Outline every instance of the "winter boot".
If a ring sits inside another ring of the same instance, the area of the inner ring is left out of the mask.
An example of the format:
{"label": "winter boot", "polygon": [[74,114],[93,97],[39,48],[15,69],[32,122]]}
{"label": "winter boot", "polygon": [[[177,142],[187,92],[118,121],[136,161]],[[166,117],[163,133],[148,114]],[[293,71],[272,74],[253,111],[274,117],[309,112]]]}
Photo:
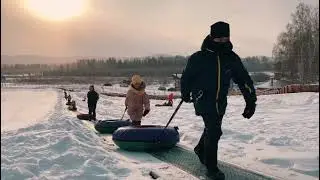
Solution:
{"label": "winter boot", "polygon": [[213,180],[225,180],[225,176],[224,173],[217,168],[218,169],[212,172],[208,171],[206,175],[208,175],[206,176]]}
{"label": "winter boot", "polygon": [[197,155],[201,163],[204,164],[204,159],[203,150],[201,150],[201,148],[197,146],[194,148],[195,155],[196,154]]}

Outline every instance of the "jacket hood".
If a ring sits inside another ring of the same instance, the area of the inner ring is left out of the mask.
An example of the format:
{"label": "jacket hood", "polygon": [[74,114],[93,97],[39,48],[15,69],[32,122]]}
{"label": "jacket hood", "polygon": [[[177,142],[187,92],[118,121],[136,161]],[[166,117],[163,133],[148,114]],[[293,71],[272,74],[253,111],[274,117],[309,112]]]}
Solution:
{"label": "jacket hood", "polygon": [[139,87],[138,88],[133,85],[132,83],[130,84],[129,91],[131,91],[137,94],[141,95],[145,93],[146,84],[142,81]]}

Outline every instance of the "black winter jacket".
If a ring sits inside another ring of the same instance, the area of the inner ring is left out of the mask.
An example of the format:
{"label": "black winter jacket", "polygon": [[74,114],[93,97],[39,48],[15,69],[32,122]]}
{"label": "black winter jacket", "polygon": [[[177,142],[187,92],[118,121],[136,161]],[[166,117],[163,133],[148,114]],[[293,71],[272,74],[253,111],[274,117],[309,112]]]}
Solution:
{"label": "black winter jacket", "polygon": [[94,91],[89,91],[87,94],[87,100],[88,106],[94,106],[96,105],[99,98],[99,96],[97,92],[93,90]]}
{"label": "black winter jacket", "polygon": [[181,96],[190,96],[191,92],[196,114],[196,115],[211,114],[215,114],[221,116],[225,114],[227,103],[227,96],[231,78],[236,84],[237,84],[243,95],[246,103],[255,103],[257,99],[253,82],[246,69],[243,65],[240,58],[236,53],[232,51],[232,45],[229,41],[228,47],[221,50],[217,48],[217,45],[209,41],[207,36],[200,51],[193,54],[189,59],[181,78]]}

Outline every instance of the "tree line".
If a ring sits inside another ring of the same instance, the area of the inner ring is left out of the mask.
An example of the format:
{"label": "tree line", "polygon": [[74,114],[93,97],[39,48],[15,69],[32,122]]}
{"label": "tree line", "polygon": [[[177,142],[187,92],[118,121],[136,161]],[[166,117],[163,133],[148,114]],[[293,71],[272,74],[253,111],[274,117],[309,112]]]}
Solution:
{"label": "tree line", "polygon": [[[38,64],[32,64],[2,65],[0,70],[4,73],[43,73],[44,76],[115,76],[130,76],[135,73],[145,76],[158,77],[166,77],[176,73],[181,73],[187,62],[188,58],[187,56],[159,56],[157,57],[154,56],[150,57],[135,58],[123,59],[110,58],[104,59],[82,59],[72,63],[56,65]],[[254,72],[265,71],[272,71],[273,67],[273,61],[269,58],[265,56],[250,56],[242,59],[245,66],[247,67],[248,71]]]}
{"label": "tree line", "polygon": [[291,15],[291,19],[286,27],[286,31],[282,32],[278,37],[277,42],[274,47],[272,53],[276,63],[274,67],[278,78],[285,79],[302,83],[319,82],[319,6],[315,7],[302,3],[301,3],[296,7],[296,11]]}

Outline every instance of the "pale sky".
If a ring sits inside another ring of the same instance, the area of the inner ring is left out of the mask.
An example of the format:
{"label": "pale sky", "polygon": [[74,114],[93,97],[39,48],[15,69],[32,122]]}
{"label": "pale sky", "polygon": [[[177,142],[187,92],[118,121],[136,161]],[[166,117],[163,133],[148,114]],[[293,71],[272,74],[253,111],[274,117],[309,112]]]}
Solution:
{"label": "pale sky", "polygon": [[[50,56],[100,56],[107,57],[114,56],[118,57],[139,56],[145,56],[161,54],[184,55],[189,55],[200,49],[201,44],[204,38],[210,31],[210,25],[221,20],[230,23],[231,40],[234,45],[234,50],[242,57],[246,56],[261,55],[271,56],[273,46],[279,33],[285,30],[286,25],[299,2],[298,0],[75,0],[73,5],[70,0],[64,0],[63,6],[54,11],[54,15],[60,15],[66,9],[71,12],[68,8],[73,8],[78,6],[77,2],[86,1],[84,12],[80,16],[60,21],[52,21],[34,13],[23,7],[23,0],[1,0],[1,55],[24,55],[28,54]],[[318,6],[318,0],[304,0],[305,3]]]}

